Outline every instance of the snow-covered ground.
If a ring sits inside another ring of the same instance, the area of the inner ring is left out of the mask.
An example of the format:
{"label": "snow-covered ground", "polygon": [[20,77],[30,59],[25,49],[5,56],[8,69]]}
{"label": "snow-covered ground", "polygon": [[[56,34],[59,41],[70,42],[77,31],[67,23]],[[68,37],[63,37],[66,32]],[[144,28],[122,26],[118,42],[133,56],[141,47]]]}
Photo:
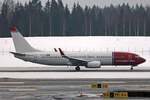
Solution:
{"label": "snow-covered ground", "polygon": [[0,78],[17,78],[34,79],[85,79],[96,78],[111,79],[109,78],[114,79],[128,79],[126,78],[131,79],[149,79],[150,77],[150,73],[148,72],[23,72],[25,73],[19,72],[0,72]]}
{"label": "snow-covered ground", "polygon": [[[65,50],[70,51],[121,51],[132,52],[136,53],[145,58],[146,58],[146,62],[139,66],[150,67],[150,61],[150,37],[109,37],[102,36],[100,37],[32,37],[26,38],[27,40],[33,47],[41,50],[50,51],[50,52],[54,50],[53,48],[62,48],[65,52]],[[23,61],[14,57],[13,55],[8,52],[11,51],[15,51],[12,39],[10,38],[0,38],[0,67],[29,67],[46,66]]]}

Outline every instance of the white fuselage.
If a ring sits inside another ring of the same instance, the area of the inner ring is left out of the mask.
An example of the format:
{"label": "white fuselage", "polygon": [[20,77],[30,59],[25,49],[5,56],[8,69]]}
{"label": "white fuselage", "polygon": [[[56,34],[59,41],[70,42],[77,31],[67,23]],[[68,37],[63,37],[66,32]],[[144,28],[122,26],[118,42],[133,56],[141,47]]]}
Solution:
{"label": "white fuselage", "polygon": [[[72,65],[72,63],[67,59],[61,56],[59,52],[31,52],[29,53],[25,53],[25,56],[15,56],[18,58],[25,60],[25,61],[29,61],[35,63],[50,65]],[[86,62],[93,61],[100,61],[101,63],[101,65],[112,65],[113,60],[112,53],[113,52],[65,52],[66,55],[72,58],[75,58],[81,60],[88,61]]]}

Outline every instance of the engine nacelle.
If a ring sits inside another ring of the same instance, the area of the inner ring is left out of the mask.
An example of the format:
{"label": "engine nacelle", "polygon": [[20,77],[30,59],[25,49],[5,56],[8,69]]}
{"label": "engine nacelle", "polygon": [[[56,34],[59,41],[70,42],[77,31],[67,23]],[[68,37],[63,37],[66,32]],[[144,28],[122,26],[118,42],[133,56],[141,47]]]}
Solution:
{"label": "engine nacelle", "polygon": [[92,62],[88,62],[86,67],[89,68],[100,68],[101,66],[101,62],[99,61],[90,61]]}

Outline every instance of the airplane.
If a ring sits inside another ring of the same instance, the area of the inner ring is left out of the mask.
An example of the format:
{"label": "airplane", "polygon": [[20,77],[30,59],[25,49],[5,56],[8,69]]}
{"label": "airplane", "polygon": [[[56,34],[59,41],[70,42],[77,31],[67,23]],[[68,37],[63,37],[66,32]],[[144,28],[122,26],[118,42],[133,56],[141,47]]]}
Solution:
{"label": "airplane", "polygon": [[47,65],[64,66],[76,66],[75,69],[76,71],[80,71],[80,66],[84,66],[87,68],[101,68],[101,66],[131,66],[131,70],[133,70],[133,67],[145,62],[146,60],[142,57],[137,54],[128,52],[113,52],[92,51],[91,52],[87,51],[76,52],[70,51],[65,51],[65,52],[60,48],[56,49],[56,48],[53,49],[55,50],[50,52],[48,51],[44,51],[38,50],[32,47],[24,38],[18,30],[17,28],[13,27],[11,27],[10,30],[13,41],[15,48],[16,52],[9,52],[11,53],[17,58],[27,61],[35,63]]}

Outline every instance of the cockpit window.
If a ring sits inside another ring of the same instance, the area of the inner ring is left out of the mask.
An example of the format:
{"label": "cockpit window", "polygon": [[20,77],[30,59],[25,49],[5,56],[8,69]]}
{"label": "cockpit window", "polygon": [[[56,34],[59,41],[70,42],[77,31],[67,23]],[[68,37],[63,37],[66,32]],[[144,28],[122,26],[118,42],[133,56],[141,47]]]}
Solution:
{"label": "cockpit window", "polygon": [[136,56],[136,58],[140,58],[140,56]]}

